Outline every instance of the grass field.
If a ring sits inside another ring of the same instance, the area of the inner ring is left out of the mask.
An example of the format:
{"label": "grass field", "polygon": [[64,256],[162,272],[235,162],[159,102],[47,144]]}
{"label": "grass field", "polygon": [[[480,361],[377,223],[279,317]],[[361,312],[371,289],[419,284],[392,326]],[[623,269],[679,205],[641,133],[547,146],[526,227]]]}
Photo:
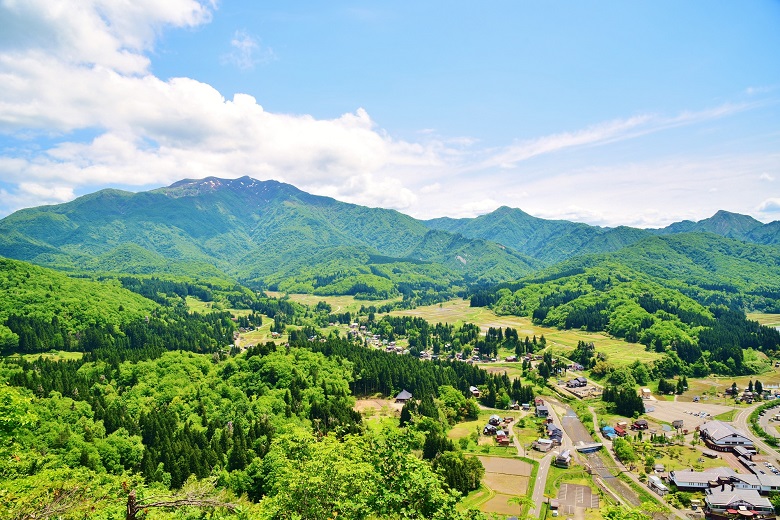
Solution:
{"label": "grass field", "polygon": [[617,366],[623,366],[638,360],[645,362],[652,361],[661,357],[658,353],[646,351],[644,345],[626,342],[603,333],[593,333],[580,330],[561,330],[539,326],[532,323],[529,317],[507,316],[498,316],[490,309],[479,307],[470,307],[467,300],[458,299],[434,305],[407,310],[393,311],[390,315],[407,315],[421,317],[431,323],[449,323],[457,326],[467,322],[476,324],[484,331],[491,327],[510,327],[516,329],[521,338],[537,336],[537,338],[543,335],[555,353],[564,355],[574,349],[579,341],[592,342],[596,345],[596,350],[605,353],[609,361]]}
{"label": "grass field", "polygon": [[[351,296],[325,296],[306,294],[288,294],[290,300],[303,304],[315,307],[317,303],[324,301],[330,305],[333,313],[358,312],[362,305],[367,307],[372,306],[378,307],[385,304],[401,300],[401,297],[387,300],[358,300]],[[285,293],[278,292],[266,291],[266,294],[270,297],[281,298],[285,296]]]}
{"label": "grass field", "polygon": [[746,316],[751,320],[758,321],[760,324],[768,326],[776,327],[780,327],[780,314],[751,313]]}
{"label": "grass field", "polygon": [[224,307],[222,304],[214,302],[205,302],[197,298],[190,296],[186,296],[186,305],[190,312],[206,313],[218,310],[227,310],[234,316],[246,316],[250,314],[252,310],[246,309],[233,309]]}
{"label": "grass field", "polygon": [[[20,356],[27,361],[33,361],[42,357],[46,359],[57,361],[67,361],[78,360],[83,357],[83,352],[56,351],[50,351],[50,352],[31,354],[27,354]],[[19,356],[9,356],[9,360]]]}

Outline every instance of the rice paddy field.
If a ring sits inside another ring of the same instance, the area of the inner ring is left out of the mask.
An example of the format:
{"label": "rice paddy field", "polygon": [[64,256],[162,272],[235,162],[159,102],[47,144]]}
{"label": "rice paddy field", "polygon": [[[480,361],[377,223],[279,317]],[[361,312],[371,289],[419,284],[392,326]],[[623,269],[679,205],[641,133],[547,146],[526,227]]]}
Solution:
{"label": "rice paddy field", "polygon": [[[401,297],[387,300],[358,300],[351,296],[326,296],[307,294],[288,294],[291,301],[315,307],[317,303],[324,301],[330,305],[333,313],[357,312],[363,306],[367,307],[372,306],[378,307],[385,304],[401,300]],[[266,294],[271,297],[278,298],[284,297],[286,293],[266,291]]]}
{"label": "rice paddy field", "polygon": [[750,319],[758,322],[763,325],[780,328],[780,314],[751,313],[748,313],[747,316]]}
{"label": "rice paddy field", "polygon": [[564,355],[574,349],[579,341],[592,342],[596,345],[596,350],[605,353],[609,361],[616,366],[622,366],[630,364],[637,360],[647,362],[660,358],[661,354],[646,351],[644,345],[626,342],[603,333],[595,333],[578,330],[560,330],[536,325],[527,317],[497,315],[490,309],[478,307],[470,307],[467,300],[457,299],[439,304],[407,310],[393,311],[391,315],[400,315],[418,316],[432,323],[448,323],[457,326],[467,322],[476,324],[484,331],[491,327],[510,327],[516,329],[521,338],[537,336],[537,338],[543,335],[556,354]]}

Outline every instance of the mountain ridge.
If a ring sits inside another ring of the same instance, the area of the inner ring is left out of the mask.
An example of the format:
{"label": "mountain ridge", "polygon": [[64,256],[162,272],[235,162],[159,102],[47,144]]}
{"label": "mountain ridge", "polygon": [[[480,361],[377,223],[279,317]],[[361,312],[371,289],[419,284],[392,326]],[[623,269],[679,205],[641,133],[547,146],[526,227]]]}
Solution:
{"label": "mountain ridge", "polygon": [[24,209],[0,220],[0,255],[67,270],[184,274],[210,277],[223,275],[255,286],[322,294],[345,293],[379,298],[397,294],[401,288],[420,291],[492,283],[521,278],[537,270],[579,256],[620,251],[651,237],[677,236],[681,233],[711,233],[746,242],[774,245],[780,242],[780,222],[764,224],[748,216],[722,211],[699,222],[683,221],[663,228],[646,230],[624,226],[610,228],[560,220],[545,220],[506,205],[476,218],[452,219],[447,217],[422,221],[392,209],[370,208],[308,193],[292,185],[273,180],[261,181],[246,176],[235,179],[210,178],[181,180],[164,187],[137,193],[113,189],[102,190],[59,205]]}
{"label": "mountain ridge", "polygon": [[[291,185],[274,181],[259,181],[250,178],[228,179],[187,179],[151,191],[134,193],[108,189],[80,197],[68,203],[22,210],[0,220],[0,254],[56,268],[98,270],[109,268],[113,271],[136,273],[162,272],[213,276],[215,270],[256,285],[328,293],[329,289],[316,282],[323,277],[309,267],[318,258],[326,276],[341,288],[336,279],[356,278],[356,286],[385,297],[395,293],[408,274],[408,264],[417,265],[416,286],[439,285],[441,280],[459,287],[470,281],[492,282],[522,276],[542,266],[541,262],[488,241],[430,229],[419,221],[394,210],[364,207],[306,193]],[[372,266],[371,257],[397,258],[396,266]],[[405,259],[432,263],[418,265]],[[386,278],[394,279],[389,287]]]}

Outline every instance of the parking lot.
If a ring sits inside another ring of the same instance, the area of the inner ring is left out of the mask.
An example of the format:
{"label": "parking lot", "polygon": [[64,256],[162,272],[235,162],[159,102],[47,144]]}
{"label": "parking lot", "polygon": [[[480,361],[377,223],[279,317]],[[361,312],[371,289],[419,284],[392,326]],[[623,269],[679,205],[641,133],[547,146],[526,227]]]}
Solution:
{"label": "parking lot", "polygon": [[648,400],[644,402],[646,407],[654,410],[646,413],[650,418],[659,422],[671,423],[676,420],[682,420],[684,429],[691,431],[705,422],[711,420],[718,415],[733,409],[733,407],[702,402],[697,403],[691,402],[681,402],[658,400]]}

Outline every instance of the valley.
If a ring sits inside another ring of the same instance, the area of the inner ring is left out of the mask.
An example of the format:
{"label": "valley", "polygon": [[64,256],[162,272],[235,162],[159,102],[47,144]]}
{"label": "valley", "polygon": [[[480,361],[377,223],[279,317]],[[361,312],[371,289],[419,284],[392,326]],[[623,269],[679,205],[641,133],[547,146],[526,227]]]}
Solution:
{"label": "valley", "polygon": [[[477,219],[420,221],[394,211],[366,208],[308,194],[290,185],[247,178],[186,180],[149,192],[102,191],[59,205],[27,209],[0,220],[0,429],[0,505],[9,518],[82,518],[92,510],[109,519],[161,495],[166,501],[146,518],[235,518],[239,510],[249,518],[486,519],[551,515],[556,499],[576,517],[591,520],[692,514],[691,501],[705,498],[682,488],[661,496],[647,486],[656,474],[668,479],[672,469],[740,468],[737,456],[709,459],[695,430],[715,421],[748,423],[766,461],[780,461],[770,423],[757,420],[780,391],[780,253],[772,226],[724,211],[698,223],[680,223],[661,229],[600,228],[561,221],[545,221],[505,207]],[[646,420],[649,427],[611,438],[610,427]],[[578,441],[604,444],[598,453],[578,454]]]}

